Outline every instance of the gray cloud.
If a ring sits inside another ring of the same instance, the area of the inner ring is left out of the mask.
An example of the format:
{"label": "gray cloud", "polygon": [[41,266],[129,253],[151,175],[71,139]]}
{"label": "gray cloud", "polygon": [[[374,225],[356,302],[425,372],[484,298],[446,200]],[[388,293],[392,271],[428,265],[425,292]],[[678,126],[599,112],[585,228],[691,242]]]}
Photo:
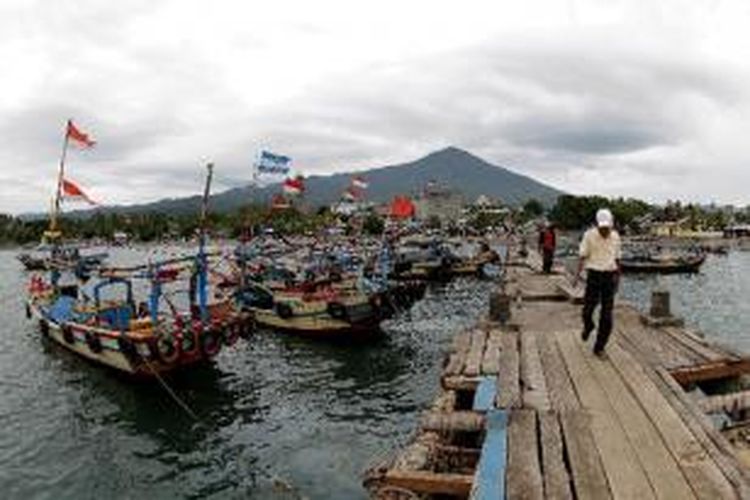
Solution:
{"label": "gray cloud", "polygon": [[[311,174],[362,168],[410,160],[447,145],[455,145],[568,190],[641,195],[658,199],[666,194],[662,179],[682,175],[696,180],[684,183],[671,196],[700,196],[707,186],[730,201],[743,197],[738,181],[722,185],[714,171],[744,177],[744,112],[750,111],[744,70],[698,53],[656,40],[564,29],[561,33],[487,36],[483,41],[448,50],[374,59],[325,72],[290,91],[282,91],[284,79],[272,73],[258,51],[273,47],[273,37],[238,32],[212,51],[202,50],[201,42],[212,38],[157,37],[157,42],[141,44],[137,24],[155,11],[149,1],[127,8],[92,2],[74,16],[62,15],[60,10],[21,9],[23,18],[36,29],[30,35],[11,22],[0,23],[6,37],[23,41],[39,59],[41,77],[29,85],[28,92],[0,114],[0,133],[6,145],[0,154],[0,211],[23,211],[44,208],[57,161],[65,118],[74,117],[98,139],[97,149],[71,157],[72,174],[113,203],[134,202],[194,193],[206,161],[215,161],[221,188],[250,181],[250,164],[261,146],[291,155],[300,169]],[[271,83],[270,99],[259,107],[233,77],[238,66],[250,68],[253,77]],[[330,34],[315,23],[294,27],[305,36],[323,39]],[[284,65],[306,67],[304,58],[294,58],[295,46]],[[15,181],[22,183],[25,195],[8,187]]]}

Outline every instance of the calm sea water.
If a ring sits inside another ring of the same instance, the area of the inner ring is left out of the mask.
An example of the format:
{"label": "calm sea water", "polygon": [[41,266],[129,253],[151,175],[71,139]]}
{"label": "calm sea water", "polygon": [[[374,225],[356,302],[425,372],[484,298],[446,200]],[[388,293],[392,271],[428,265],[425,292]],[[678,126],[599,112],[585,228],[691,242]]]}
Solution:
{"label": "calm sea water", "polygon": [[[26,277],[11,251],[0,251],[0,491],[3,499],[198,498],[261,498],[364,499],[360,478],[362,470],[376,458],[405,443],[415,428],[418,415],[435,396],[442,357],[455,333],[473,323],[487,307],[488,284],[461,281],[433,290],[407,314],[386,325],[387,335],[381,342],[358,346],[327,345],[263,332],[222,352],[213,363],[170,382],[177,393],[200,418],[196,423],[156,384],[133,384],[84,361],[42,338],[33,324],[24,318],[23,295]],[[140,255],[127,250],[113,255],[115,262],[130,262]]]}
{"label": "calm sea water", "polygon": [[689,275],[644,276],[628,275],[623,282],[621,297],[633,302],[644,311],[648,310],[651,291],[658,286],[666,286],[671,293],[671,304],[673,313],[684,318],[689,326],[702,332],[706,338],[738,349],[750,353],[750,252],[733,252],[725,256],[709,255],[699,274]]}

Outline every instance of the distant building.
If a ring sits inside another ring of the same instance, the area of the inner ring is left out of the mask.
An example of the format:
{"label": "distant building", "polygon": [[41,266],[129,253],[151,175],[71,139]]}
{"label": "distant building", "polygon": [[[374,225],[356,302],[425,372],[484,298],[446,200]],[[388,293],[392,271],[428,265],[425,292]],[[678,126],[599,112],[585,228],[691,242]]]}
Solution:
{"label": "distant building", "polygon": [[417,218],[424,220],[437,217],[441,222],[454,222],[461,218],[464,204],[464,199],[462,195],[445,187],[438,186],[434,183],[430,183],[423,192],[415,201],[416,214]]}
{"label": "distant building", "polygon": [[483,194],[476,199],[473,204],[466,206],[464,210],[465,214],[477,214],[481,213],[497,215],[503,215],[508,214],[511,212],[509,208],[503,205],[500,200],[495,200]]}

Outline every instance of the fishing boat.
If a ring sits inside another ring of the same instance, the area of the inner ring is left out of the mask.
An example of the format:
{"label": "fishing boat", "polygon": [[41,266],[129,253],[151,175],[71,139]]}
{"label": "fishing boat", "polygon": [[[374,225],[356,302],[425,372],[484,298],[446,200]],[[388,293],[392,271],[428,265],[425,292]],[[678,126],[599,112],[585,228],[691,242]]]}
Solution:
{"label": "fishing boat", "polygon": [[623,258],[620,262],[621,270],[626,273],[672,274],[681,273],[698,273],[706,258],[705,252],[693,255],[677,256],[664,256],[658,257],[646,255],[647,256],[632,256]]}
{"label": "fishing boat", "polygon": [[[150,377],[210,359],[218,353],[224,345],[232,345],[241,337],[248,337],[252,331],[252,317],[237,308],[230,297],[210,302],[209,277],[209,257],[205,250],[205,224],[212,169],[209,164],[201,218],[201,232],[198,252],[194,255],[125,268],[103,268],[98,271],[98,276],[81,278],[69,268],[53,266],[46,279],[40,274],[33,274],[29,282],[26,312],[28,318],[37,321],[41,334],[67,349],[93,362],[136,377]],[[136,284],[144,284],[148,291],[147,300],[136,300]]]}
{"label": "fishing boat", "polygon": [[89,272],[104,264],[108,256],[108,252],[83,253],[78,245],[46,244],[42,244],[30,252],[24,252],[17,255],[17,259],[21,262],[26,270],[31,271],[47,271],[56,268],[66,267],[79,269],[79,272]]}
{"label": "fishing boat", "polygon": [[380,322],[408,308],[425,293],[426,285],[424,281],[389,281],[388,276],[392,270],[391,250],[386,244],[372,249],[377,255],[370,259],[358,255],[368,244],[356,249],[341,242],[331,248],[317,249],[305,242],[295,249],[292,241],[286,255],[277,254],[271,259],[250,248],[269,248],[269,243],[258,240],[252,245],[244,244],[243,259],[238,260],[239,270],[238,286],[235,296],[241,307],[251,312],[258,326],[275,331],[320,339],[352,340],[373,337],[380,333]]}

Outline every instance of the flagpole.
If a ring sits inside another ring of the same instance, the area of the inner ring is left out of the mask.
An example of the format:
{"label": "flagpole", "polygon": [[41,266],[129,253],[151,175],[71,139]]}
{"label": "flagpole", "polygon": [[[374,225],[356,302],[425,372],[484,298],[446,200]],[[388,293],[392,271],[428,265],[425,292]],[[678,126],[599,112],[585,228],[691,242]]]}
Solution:
{"label": "flagpole", "polygon": [[50,228],[51,233],[57,231],[57,224],[61,203],[62,185],[64,174],[64,168],[67,152],[69,140],[69,136],[68,132],[71,121],[69,118],[66,123],[63,143],[59,166],[54,208],[51,219]]}
{"label": "flagpole", "polygon": [[204,190],[201,211],[199,248],[198,263],[199,268],[198,277],[199,304],[201,320],[205,327],[208,318],[207,304],[208,300],[207,288],[208,282],[207,278],[208,266],[205,249],[209,198],[214,167],[213,163],[207,163],[207,175]]}

